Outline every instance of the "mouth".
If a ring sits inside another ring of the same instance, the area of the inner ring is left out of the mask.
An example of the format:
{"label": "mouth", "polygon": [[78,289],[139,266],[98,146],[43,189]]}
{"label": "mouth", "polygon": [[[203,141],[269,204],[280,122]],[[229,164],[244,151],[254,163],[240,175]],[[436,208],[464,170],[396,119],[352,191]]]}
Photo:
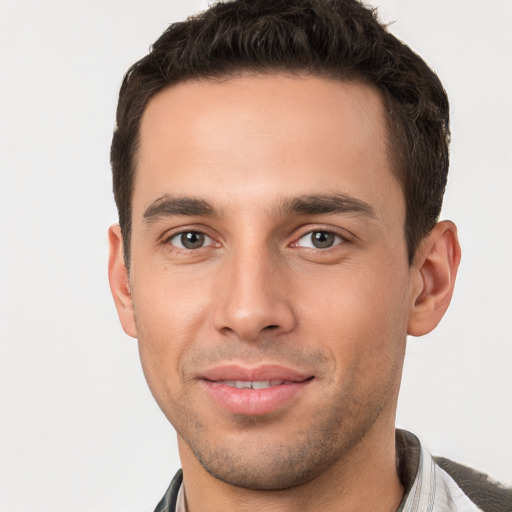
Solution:
{"label": "mouth", "polygon": [[252,369],[236,366],[226,366],[214,368],[206,372],[200,379],[207,394],[217,406],[229,413],[248,416],[269,414],[290,407],[297,402],[307,389],[314,379],[314,376],[279,366],[267,365]]}
{"label": "mouth", "polygon": [[218,383],[223,384],[227,386],[232,387],[239,389],[266,389],[272,387],[279,386],[285,384],[292,384],[296,381],[286,380],[266,380],[254,381],[232,380],[225,380],[223,381],[217,381]]}

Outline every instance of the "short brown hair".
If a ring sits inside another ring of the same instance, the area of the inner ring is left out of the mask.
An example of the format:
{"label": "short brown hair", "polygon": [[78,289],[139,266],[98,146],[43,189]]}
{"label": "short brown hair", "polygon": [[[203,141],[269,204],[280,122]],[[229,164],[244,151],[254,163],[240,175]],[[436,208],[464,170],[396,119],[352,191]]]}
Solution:
{"label": "short brown hair", "polygon": [[356,0],[232,0],[218,3],[185,21],[172,24],[152,46],[150,53],[129,68],[121,86],[117,111],[117,125],[112,139],[111,156],[114,194],[124,241],[125,261],[130,264],[131,205],[141,118],[148,101],[163,88],[187,79],[225,78],[244,71],[263,73],[285,72],[314,74],[344,80],[355,80],[370,84],[381,92],[388,112],[388,142],[395,173],[403,189],[406,205],[405,235],[410,263],[420,241],[434,226],[440,213],[448,173],[449,107],[447,96],[438,77],[419,56],[390,33],[377,19],[376,11],[366,7]]}

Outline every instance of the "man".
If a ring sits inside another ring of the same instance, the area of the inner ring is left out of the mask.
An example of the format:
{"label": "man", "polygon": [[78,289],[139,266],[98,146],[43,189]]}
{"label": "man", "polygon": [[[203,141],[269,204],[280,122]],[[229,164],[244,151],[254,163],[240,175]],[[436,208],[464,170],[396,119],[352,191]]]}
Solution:
{"label": "man", "polygon": [[440,81],[424,62],[380,25],[372,12],[353,0],[237,1],[217,4],[202,14],[171,26],[156,42],[150,54],[129,69],[121,89],[112,148],[112,165],[119,224],[110,228],[109,280],[121,322],[128,335],[138,338],[143,369],[154,397],[176,430],[182,467],[156,510],[188,512],[243,510],[402,511],[512,510],[511,494],[482,475],[444,459],[434,460],[411,433],[395,430],[395,415],[407,335],[422,336],[436,327],[451,300],[460,254],[455,224],[438,220],[448,171],[448,102]]}

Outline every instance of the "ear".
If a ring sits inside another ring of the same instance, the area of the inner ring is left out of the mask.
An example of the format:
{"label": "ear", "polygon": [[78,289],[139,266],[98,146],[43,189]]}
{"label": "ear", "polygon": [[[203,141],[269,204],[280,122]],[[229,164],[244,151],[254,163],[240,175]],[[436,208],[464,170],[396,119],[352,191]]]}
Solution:
{"label": "ear", "polygon": [[428,333],[436,327],[444,315],[449,305],[452,296],[458,267],[460,262],[461,252],[458,240],[456,227],[451,221],[443,221],[438,223],[420,245],[416,253],[411,270],[413,274],[414,289],[411,299],[411,306],[408,324],[408,334],[415,336],[420,336]]}
{"label": "ear", "polygon": [[121,324],[125,332],[130,336],[136,338],[137,336],[133,306],[130,288],[129,275],[124,261],[123,240],[119,225],[115,224],[110,227],[108,233],[110,250],[108,271],[110,287]]}

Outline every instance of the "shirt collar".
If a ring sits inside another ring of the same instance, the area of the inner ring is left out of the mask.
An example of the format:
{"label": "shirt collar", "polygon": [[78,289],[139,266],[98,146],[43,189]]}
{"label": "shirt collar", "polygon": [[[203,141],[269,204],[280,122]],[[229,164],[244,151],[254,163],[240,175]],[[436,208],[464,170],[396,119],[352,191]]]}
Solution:
{"label": "shirt collar", "polygon": [[[411,433],[404,430],[396,430],[397,467],[400,480],[404,489],[404,496],[396,512],[454,512],[462,510],[466,512],[482,512],[463,492],[451,477],[437,464],[432,456],[421,444],[417,437]],[[185,498],[181,470],[175,477],[168,490],[155,512],[160,511],[170,511],[175,502],[174,512],[186,512]]]}
{"label": "shirt collar", "polygon": [[397,430],[397,453],[400,458],[399,466],[399,474],[401,474],[400,467],[408,467],[407,486],[402,482],[406,491],[397,512],[454,512],[458,511],[471,512],[482,512],[466,495],[452,478],[436,463],[434,458],[420,443],[416,436],[405,431]]}

